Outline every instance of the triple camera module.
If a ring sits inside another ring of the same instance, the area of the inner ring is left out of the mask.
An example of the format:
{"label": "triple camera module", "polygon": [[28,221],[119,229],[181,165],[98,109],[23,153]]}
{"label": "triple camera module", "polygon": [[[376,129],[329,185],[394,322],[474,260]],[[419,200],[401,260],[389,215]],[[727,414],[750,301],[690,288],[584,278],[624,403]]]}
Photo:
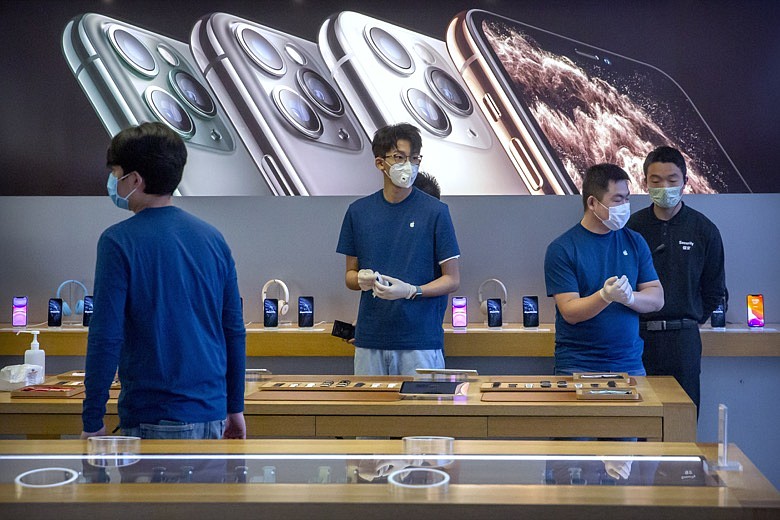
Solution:
{"label": "triple camera module", "polygon": [[[287,86],[277,86],[273,88],[272,97],[275,107],[288,123],[301,133],[312,139],[319,139],[323,133],[323,123],[315,108],[325,115],[336,119],[344,114],[344,106],[338,92],[317,72],[305,66],[308,61],[304,53],[288,42],[283,50],[291,60],[300,66],[295,75],[295,85],[303,94]],[[250,26],[242,26],[235,33],[241,47],[253,62],[264,72],[276,77],[283,77],[288,70],[280,52],[263,36]],[[342,128],[338,134],[339,139],[346,140],[350,137],[348,131]]]}
{"label": "triple camera module", "polygon": [[[206,89],[193,75],[179,67],[182,61],[175,51],[163,43],[159,43],[156,48],[159,57],[172,67],[167,77],[167,85],[173,92],[175,96],[167,90],[156,85],[147,86],[143,92],[143,98],[149,108],[155,116],[185,138],[190,139],[196,134],[196,124],[189,112],[204,119],[212,119],[217,113],[217,107],[212,97]],[[138,75],[146,79],[153,79],[159,74],[161,69],[154,55],[145,44],[130,32],[120,26],[112,25],[107,30],[108,39],[114,49],[126,65]],[[219,141],[223,136],[216,130],[212,130],[210,136],[212,140]]]}
{"label": "triple camera module", "polygon": [[[435,97],[419,89],[411,88],[402,93],[402,100],[408,111],[429,131],[441,137],[451,134],[452,128],[448,115],[436,100],[456,114],[462,116],[471,114],[473,106],[466,92],[449,74],[437,67],[431,66],[425,71],[426,84]],[[397,73],[409,76],[415,72],[415,63],[411,55],[398,40],[386,31],[378,27],[371,27],[364,32],[366,40],[372,50],[384,64]],[[430,65],[436,60],[427,49],[419,45],[414,49],[422,61]]]}

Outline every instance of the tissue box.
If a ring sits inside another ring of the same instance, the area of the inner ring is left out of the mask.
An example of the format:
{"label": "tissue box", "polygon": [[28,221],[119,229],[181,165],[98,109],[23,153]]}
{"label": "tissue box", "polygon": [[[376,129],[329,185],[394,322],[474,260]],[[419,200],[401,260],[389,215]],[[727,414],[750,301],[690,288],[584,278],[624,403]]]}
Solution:
{"label": "tissue box", "polygon": [[40,365],[24,364],[19,365],[11,365],[0,369],[0,391],[11,391],[28,386],[42,383],[44,379],[43,369]]}

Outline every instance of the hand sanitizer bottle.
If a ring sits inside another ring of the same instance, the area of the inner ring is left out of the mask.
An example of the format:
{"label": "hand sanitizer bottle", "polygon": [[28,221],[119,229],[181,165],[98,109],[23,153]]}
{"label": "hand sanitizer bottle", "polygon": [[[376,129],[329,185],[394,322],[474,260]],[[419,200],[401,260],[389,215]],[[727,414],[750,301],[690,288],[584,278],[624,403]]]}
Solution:
{"label": "hand sanitizer bottle", "polygon": [[33,335],[33,339],[30,345],[30,349],[25,351],[24,362],[28,364],[38,365],[42,368],[38,379],[34,384],[41,384],[45,379],[45,351],[39,348],[38,335],[40,331],[31,330],[29,331],[20,331],[17,333],[29,333]]}

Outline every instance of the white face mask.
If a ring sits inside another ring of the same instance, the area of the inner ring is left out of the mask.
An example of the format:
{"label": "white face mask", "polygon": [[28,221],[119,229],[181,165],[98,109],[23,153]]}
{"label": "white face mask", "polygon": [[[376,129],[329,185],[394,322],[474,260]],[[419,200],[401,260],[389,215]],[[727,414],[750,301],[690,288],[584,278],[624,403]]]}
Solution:
{"label": "white face mask", "polygon": [[600,219],[594,210],[594,214],[609,230],[616,231],[624,227],[630,216],[630,203],[626,202],[618,206],[608,207],[599,202],[601,206],[609,210],[609,218],[605,220]]}
{"label": "white face mask", "polygon": [[392,183],[399,188],[408,188],[412,186],[418,174],[419,165],[413,164],[409,161],[407,161],[401,164],[397,163],[392,165],[389,170],[388,175]]}
{"label": "white face mask", "polygon": [[649,194],[654,204],[664,209],[674,208],[680,202],[684,186],[678,186],[676,187],[663,187],[649,188]]}

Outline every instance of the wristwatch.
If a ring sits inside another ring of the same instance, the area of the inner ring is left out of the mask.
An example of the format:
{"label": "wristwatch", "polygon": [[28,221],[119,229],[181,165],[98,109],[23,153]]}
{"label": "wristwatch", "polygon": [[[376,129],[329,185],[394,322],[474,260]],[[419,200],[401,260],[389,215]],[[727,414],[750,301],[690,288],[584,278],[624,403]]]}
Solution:
{"label": "wristwatch", "polygon": [[415,286],[415,292],[411,299],[415,299],[421,296],[423,292],[421,286]]}

